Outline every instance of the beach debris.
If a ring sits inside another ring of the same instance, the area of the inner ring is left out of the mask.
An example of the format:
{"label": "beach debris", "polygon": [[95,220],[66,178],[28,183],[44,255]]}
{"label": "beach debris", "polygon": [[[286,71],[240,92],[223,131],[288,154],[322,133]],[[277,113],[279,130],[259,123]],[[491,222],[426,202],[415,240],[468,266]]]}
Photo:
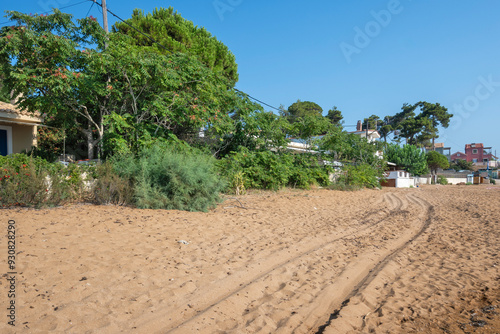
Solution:
{"label": "beach debris", "polygon": [[180,240],[177,242],[181,244],[187,245],[190,243],[184,240]]}
{"label": "beach debris", "polygon": [[85,277],[83,277],[78,281],[83,281],[87,280],[87,277],[83,276]]}
{"label": "beach debris", "polygon": [[230,197],[229,199],[233,199],[239,203],[239,205],[231,206],[224,207],[224,209],[230,208],[234,208],[238,207],[236,208],[248,209],[248,208],[244,206],[238,198],[234,197]]}

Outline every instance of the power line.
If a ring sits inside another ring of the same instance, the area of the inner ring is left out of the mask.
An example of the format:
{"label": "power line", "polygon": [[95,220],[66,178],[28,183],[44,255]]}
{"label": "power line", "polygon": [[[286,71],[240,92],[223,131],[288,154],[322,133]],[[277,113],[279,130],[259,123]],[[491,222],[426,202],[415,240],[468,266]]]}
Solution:
{"label": "power line", "polygon": [[250,98],[260,103],[265,105],[278,111],[282,111],[280,109],[270,105],[251,96],[235,88],[233,89],[244,94]]}
{"label": "power line", "polygon": [[[68,8],[84,3],[88,1],[89,0],[85,0],[71,5],[65,6],[58,8],[59,10]],[[50,11],[44,12],[39,14],[39,15],[51,13],[54,11],[52,10]],[[0,23],[0,25],[4,25],[10,23],[11,23],[12,19],[11,21],[7,21],[2,23]]]}
{"label": "power line", "polygon": [[95,3],[96,2],[93,2],[90,8],[85,17],[89,17],[88,16],[93,7]]}

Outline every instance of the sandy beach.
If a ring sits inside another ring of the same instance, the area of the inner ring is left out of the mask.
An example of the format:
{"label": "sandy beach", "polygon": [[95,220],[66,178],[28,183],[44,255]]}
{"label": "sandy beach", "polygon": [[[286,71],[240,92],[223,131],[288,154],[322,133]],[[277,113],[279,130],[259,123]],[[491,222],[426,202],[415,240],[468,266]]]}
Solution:
{"label": "sandy beach", "polygon": [[[355,192],[332,191],[323,189],[307,191],[254,192],[239,197],[228,197],[215,209],[207,213],[135,209],[126,207],[81,205],[39,210],[19,208],[0,211],[0,274],[4,276],[0,282],[0,333],[500,333],[500,186],[429,186],[411,189],[366,190]],[[9,290],[7,232],[9,219],[15,221],[16,258],[15,263],[15,328],[8,324]]]}

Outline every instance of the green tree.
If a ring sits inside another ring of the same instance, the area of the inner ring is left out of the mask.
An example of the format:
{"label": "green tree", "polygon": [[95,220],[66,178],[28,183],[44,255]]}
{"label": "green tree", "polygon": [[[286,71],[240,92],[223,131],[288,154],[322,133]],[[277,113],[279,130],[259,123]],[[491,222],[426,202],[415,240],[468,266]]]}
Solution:
{"label": "green tree", "polygon": [[282,115],[288,119],[290,123],[294,123],[296,121],[301,117],[310,116],[322,116],[323,110],[319,105],[313,102],[308,101],[304,101],[296,100],[298,101],[289,106],[287,110],[282,110]]}
{"label": "green tree", "polygon": [[78,129],[87,142],[88,157],[93,159],[96,146],[100,143],[111,152],[131,150],[137,152],[139,147],[154,142],[156,138],[192,137],[201,127],[214,136],[230,132],[234,126],[229,114],[241,100],[234,90],[227,88],[227,80],[193,57],[182,53],[163,55],[149,48],[131,46],[121,34],[111,34],[107,37],[94,18],[86,18],[73,23],[71,15],[55,10],[54,14],[46,16],[38,15],[33,16],[15,12],[8,12],[9,18],[18,21],[18,26],[1,28],[0,37],[0,57],[5,86],[16,95],[20,96],[19,105],[30,112],[38,111],[45,113],[58,124]]}
{"label": "green tree", "polygon": [[394,163],[407,171],[412,174],[418,176],[424,174],[428,172],[427,158],[425,153],[420,149],[413,145],[406,145],[400,146],[396,144],[388,144],[384,150],[384,156],[387,161]]}
{"label": "green tree", "polygon": [[380,118],[376,115],[372,115],[368,118],[363,119],[362,128],[364,131],[365,129],[366,131],[367,125],[369,130],[373,130],[371,129],[377,130],[381,124],[381,122]]}
{"label": "green tree", "polygon": [[[448,127],[450,118],[454,115],[448,113],[446,108],[438,103],[434,104],[420,101],[413,105],[404,104],[402,108],[403,111],[395,115],[393,121],[393,128],[400,131],[400,137],[405,138],[407,143],[416,145],[420,147],[427,146],[438,137],[438,125],[446,128]],[[415,111],[418,108],[421,112],[416,116]]]}
{"label": "green tree", "polygon": [[365,137],[364,139],[357,135],[348,133],[339,127],[332,127],[328,133],[319,141],[319,146],[322,151],[331,156],[333,160],[358,164],[363,163],[382,168],[383,162],[376,153],[381,150],[381,142],[368,142]]}
{"label": "green tree", "polygon": [[337,125],[339,125],[341,121],[343,118],[342,114],[340,110],[339,111],[335,105],[333,108],[329,110],[326,116],[326,118],[328,118],[332,124]]}
{"label": "green tree", "polygon": [[445,169],[449,168],[449,163],[447,157],[435,151],[428,151],[426,155],[428,165],[431,170],[431,174],[432,172],[434,176],[434,182],[436,182],[436,175],[437,169],[442,168],[440,169]]}
{"label": "green tree", "polygon": [[[0,32],[0,55],[1,69],[6,89],[19,98],[18,103],[21,108],[32,112],[39,111],[55,118],[61,123],[72,124],[87,138],[89,159],[93,157],[94,147],[104,136],[104,115],[108,110],[112,93],[106,80],[105,74],[95,66],[103,56],[99,53],[104,49],[105,35],[95,19],[87,18],[73,22],[71,15],[62,13],[56,9],[52,15],[29,15],[11,11],[6,12],[9,20],[18,21],[16,26],[2,28]],[[92,45],[94,49],[85,48]]]}
{"label": "green tree", "polygon": [[288,141],[287,135],[290,131],[291,125],[285,118],[270,112],[263,111],[261,105],[257,105],[250,101],[246,101],[247,106],[242,106],[232,117],[234,121],[234,130],[225,134],[222,141],[215,140],[218,145],[214,146],[213,150],[217,156],[225,156],[233,152],[240,151],[243,146],[251,151],[268,150],[276,150],[280,151],[286,148]]}
{"label": "green tree", "polygon": [[297,118],[293,123],[291,128],[291,132],[292,136],[305,140],[306,144],[311,145],[315,141],[314,137],[327,133],[332,126],[333,126],[328,119],[320,116],[314,115],[307,115],[302,117]]}
{"label": "green tree", "polygon": [[[233,87],[238,80],[237,67],[235,57],[223,43],[219,41],[204,28],[195,26],[192,22],[185,19],[171,7],[155,9],[152,13],[145,14],[142,10],[135,9],[131,18],[123,22],[116,23],[111,30],[132,37],[128,42],[138,46],[149,47],[161,53],[175,53],[179,52],[195,56],[200,61],[216,73],[223,76],[228,79],[229,86]],[[163,49],[151,40],[131,27],[131,25],[149,36],[168,49],[168,51]]]}

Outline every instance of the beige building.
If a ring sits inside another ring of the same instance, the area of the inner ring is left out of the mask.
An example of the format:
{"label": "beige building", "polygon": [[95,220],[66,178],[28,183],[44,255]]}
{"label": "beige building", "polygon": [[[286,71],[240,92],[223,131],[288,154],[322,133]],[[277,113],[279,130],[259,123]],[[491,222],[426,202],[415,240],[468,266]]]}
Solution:
{"label": "beige building", "polygon": [[0,155],[7,155],[15,153],[19,153],[24,150],[29,150],[36,145],[37,126],[41,124],[43,120],[39,114],[32,114],[26,111],[22,111],[12,104],[3,102],[0,101]]}

